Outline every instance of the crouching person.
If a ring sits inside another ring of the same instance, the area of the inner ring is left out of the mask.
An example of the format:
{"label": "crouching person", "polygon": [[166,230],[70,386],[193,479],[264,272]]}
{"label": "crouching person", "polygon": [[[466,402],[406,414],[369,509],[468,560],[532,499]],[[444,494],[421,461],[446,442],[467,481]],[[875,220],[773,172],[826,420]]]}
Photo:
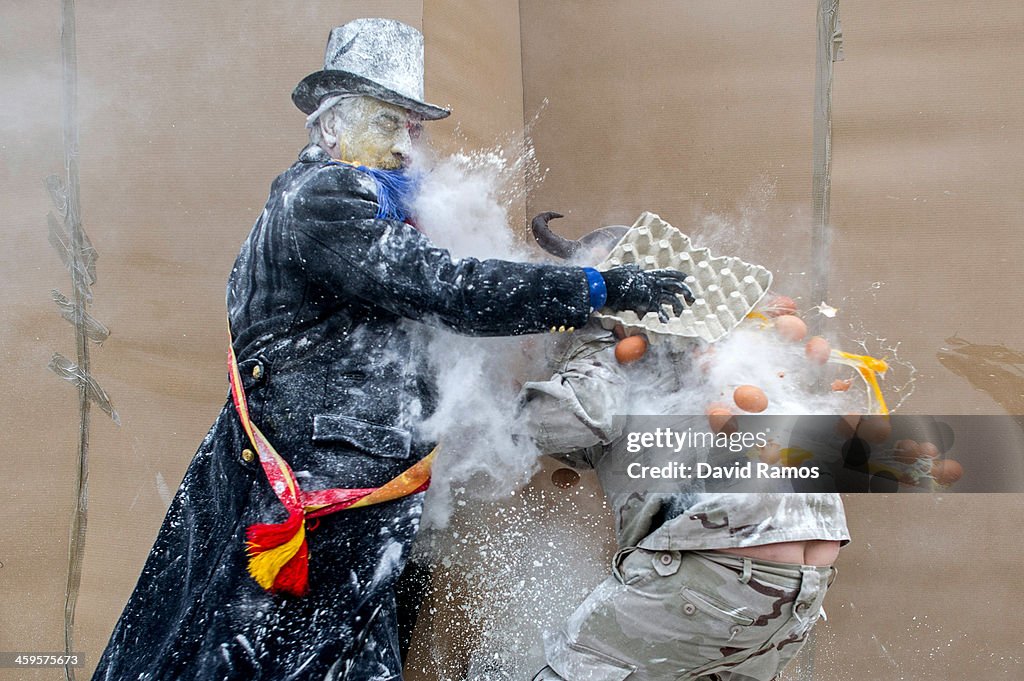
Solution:
{"label": "crouching person", "polygon": [[[546,665],[533,681],[678,681],[686,679],[775,680],[803,645],[820,614],[825,594],[837,571],[831,566],[849,535],[839,494],[800,494],[777,491],[750,493],[707,492],[697,481],[682,481],[673,493],[646,491],[624,482],[622,472],[629,463],[652,452],[631,453],[625,439],[640,392],[647,409],[658,393],[668,399],[690,378],[685,353],[651,352],[634,364],[620,365],[615,358],[616,334],[591,323],[571,340],[550,380],[525,384],[521,397],[522,417],[541,452],[596,471],[614,514],[619,548],[611,564],[611,574],[580,605],[560,630],[545,636]],[[683,451],[674,456],[691,464],[714,455],[710,451]]]}

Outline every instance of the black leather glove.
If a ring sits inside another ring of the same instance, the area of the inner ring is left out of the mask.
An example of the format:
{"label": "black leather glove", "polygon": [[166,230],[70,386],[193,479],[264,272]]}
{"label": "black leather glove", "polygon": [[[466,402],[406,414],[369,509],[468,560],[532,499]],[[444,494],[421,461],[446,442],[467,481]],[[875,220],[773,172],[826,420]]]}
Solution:
{"label": "black leather glove", "polygon": [[660,322],[667,323],[668,317],[661,305],[670,305],[676,315],[682,314],[683,306],[678,297],[680,295],[691,305],[694,301],[692,293],[684,281],[687,275],[676,270],[664,269],[643,271],[636,264],[628,264],[609,269],[601,274],[605,282],[607,293],[606,306],[614,310],[632,310],[641,318],[650,311],[657,311]]}

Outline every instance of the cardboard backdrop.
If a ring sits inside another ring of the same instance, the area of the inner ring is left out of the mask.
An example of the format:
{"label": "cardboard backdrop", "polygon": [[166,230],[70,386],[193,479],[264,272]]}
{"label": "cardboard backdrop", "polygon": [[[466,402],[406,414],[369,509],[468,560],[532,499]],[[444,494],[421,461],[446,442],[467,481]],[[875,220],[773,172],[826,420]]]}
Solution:
{"label": "cardboard backdrop", "polygon": [[[319,66],[328,29],[358,16],[389,16],[422,28],[426,36],[427,99],[453,108],[451,119],[430,126],[435,146],[444,152],[492,146],[529,132],[543,177],[512,210],[515,222],[544,209],[567,213],[559,228],[576,235],[602,224],[627,224],[648,209],[684,230],[776,271],[776,286],[808,310],[822,301],[807,299],[817,264],[810,262],[811,139],[816,37],[814,2],[540,2],[252,2],[238,8],[196,1],[143,5],[116,0],[77,7],[82,217],[99,257],[91,314],[113,331],[103,345],[91,347],[91,373],[113,401],[122,425],[90,409],[88,539],[74,637],[91,670],[136,579],[178,481],[224,399],[224,282],[240,243],[262,207],[270,181],[292,161],[305,140],[301,116],[288,99],[293,85]],[[934,3],[860,2],[841,7],[845,60],[834,65],[832,247],[827,269],[831,304],[841,312],[824,327],[833,338],[899,359],[888,389],[905,413],[1024,413],[1024,354],[1019,299],[1024,94],[1019,75],[1024,7],[1010,0],[975,6],[944,0]],[[3,452],[0,496],[0,650],[61,650],[68,547],[80,431],[77,391],[46,368],[54,351],[75,359],[74,330],[57,312],[50,290],[70,295],[70,279],[47,241],[47,212],[53,209],[42,178],[63,172],[59,2],[7,2],[0,30],[0,222],[7,247],[0,252]],[[825,622],[789,678],[1015,679],[1022,667],[1015,605],[1024,595],[1015,567],[1024,556],[1016,537],[1023,505],[1019,495],[937,495],[847,498],[854,543],[843,551]],[[438,603],[420,626],[409,679],[457,678],[465,660],[453,655],[446,670],[425,663],[452,632],[435,623],[456,617],[457,605]],[[593,479],[584,475],[579,517],[603,513]],[[59,670],[0,670],[0,679],[58,679]],[[548,469],[535,478],[534,488],[553,493]]]}

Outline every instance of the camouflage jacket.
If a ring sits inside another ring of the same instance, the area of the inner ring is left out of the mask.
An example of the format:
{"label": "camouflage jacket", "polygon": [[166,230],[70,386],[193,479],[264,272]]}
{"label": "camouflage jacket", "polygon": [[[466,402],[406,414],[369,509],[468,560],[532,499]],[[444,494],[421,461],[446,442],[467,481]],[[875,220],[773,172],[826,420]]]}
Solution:
{"label": "camouflage jacket", "polygon": [[[615,337],[593,323],[575,335],[559,357],[555,375],[548,381],[526,383],[520,398],[526,427],[540,450],[571,465],[595,470],[615,515],[619,546],[637,546],[652,550],[700,550],[753,546],[787,541],[816,540],[850,541],[840,495],[829,493],[794,493],[785,481],[765,483],[761,493],[708,493],[700,481],[680,481],[677,492],[646,491],[622,479],[625,463],[643,457],[658,458],[656,452],[629,453],[623,433],[629,432],[635,410],[650,406],[635,401],[631,383],[631,367],[619,365],[614,356]],[[658,372],[645,372],[646,394],[679,391],[685,372],[686,356],[651,353],[644,361],[659,361]],[[677,428],[706,427],[705,415],[673,416]],[[691,464],[714,457],[713,451],[694,448],[684,453]]]}

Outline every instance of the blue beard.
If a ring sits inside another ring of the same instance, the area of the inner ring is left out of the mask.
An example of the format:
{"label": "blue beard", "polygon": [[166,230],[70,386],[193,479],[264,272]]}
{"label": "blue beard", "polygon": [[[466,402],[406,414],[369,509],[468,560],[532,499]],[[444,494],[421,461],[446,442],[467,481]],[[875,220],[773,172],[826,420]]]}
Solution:
{"label": "blue beard", "polygon": [[418,186],[418,178],[403,169],[395,170],[387,170],[358,166],[358,169],[368,174],[374,180],[377,190],[378,210],[375,216],[379,219],[389,219],[401,221],[405,221],[409,218],[411,202]]}
{"label": "blue beard", "polygon": [[374,181],[377,193],[378,209],[375,217],[379,219],[387,219],[405,222],[409,219],[412,201],[418,188],[419,177],[410,173],[403,169],[391,170],[367,167],[333,159],[330,163],[351,166],[369,175]]}

